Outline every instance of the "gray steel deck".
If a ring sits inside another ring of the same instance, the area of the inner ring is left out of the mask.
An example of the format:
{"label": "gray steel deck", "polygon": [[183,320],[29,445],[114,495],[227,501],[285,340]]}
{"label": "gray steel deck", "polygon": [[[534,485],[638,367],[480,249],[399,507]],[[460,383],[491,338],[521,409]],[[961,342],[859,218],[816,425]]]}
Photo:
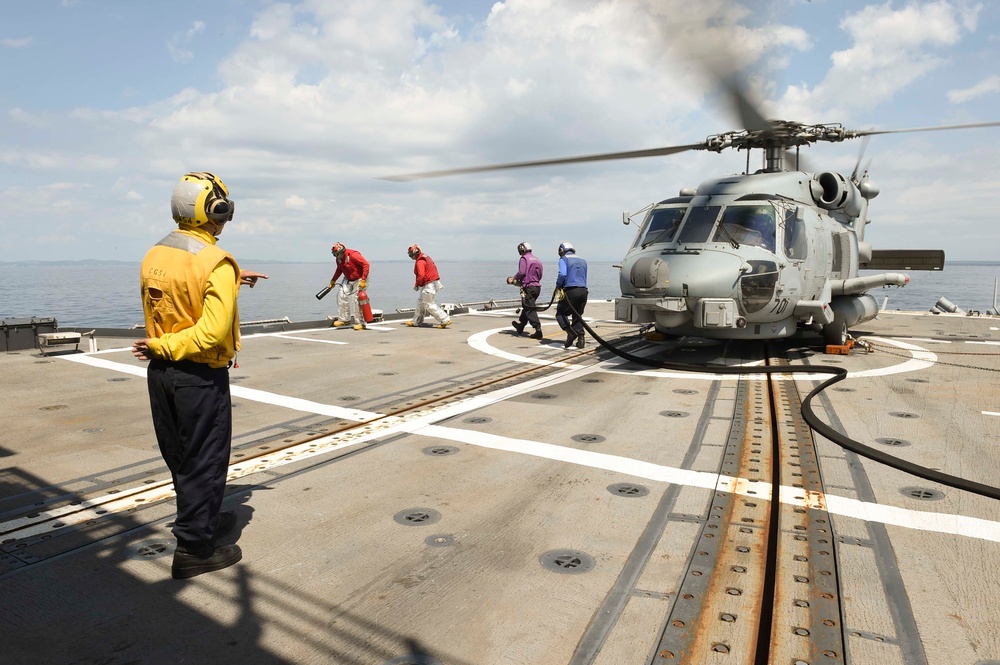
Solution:
{"label": "gray steel deck", "polygon": [[[649,343],[613,320],[611,304],[598,302],[587,308],[599,331],[639,354],[673,361],[748,365],[742,376],[642,369],[599,350],[563,351],[552,319],[545,319],[546,345],[509,334],[510,312],[458,314],[451,330],[410,329],[395,321],[360,331],[322,328],[245,336],[233,378],[235,434],[227,507],[237,511],[241,564],[183,582],[170,579],[172,495],[152,434],[142,366],[127,350],[130,340],[99,336],[97,354],[14,352],[0,357],[0,432],[0,661],[14,663],[539,663],[773,663],[944,664],[1000,662],[1000,618],[993,595],[1000,586],[1000,503],[933,484],[846,452],[804,427],[796,405],[817,379],[752,374],[764,351],[750,344],[695,341]],[[988,484],[1000,483],[1000,320],[987,318],[886,313],[853,333],[874,343],[876,352],[826,356],[799,340],[779,345],[791,361],[845,367],[852,375],[818,398],[824,419],[853,438],[920,464]],[[780,503],[771,507],[771,464],[780,472]]]}

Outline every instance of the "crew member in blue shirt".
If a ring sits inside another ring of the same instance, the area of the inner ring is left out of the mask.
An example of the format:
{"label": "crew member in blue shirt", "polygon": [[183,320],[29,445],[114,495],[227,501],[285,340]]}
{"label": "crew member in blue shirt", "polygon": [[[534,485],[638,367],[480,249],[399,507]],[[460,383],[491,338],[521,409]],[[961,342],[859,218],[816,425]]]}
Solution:
{"label": "crew member in blue shirt", "polygon": [[588,298],[587,279],[587,261],[576,256],[575,249],[570,242],[563,242],[558,249],[560,259],[556,287],[564,291],[564,297],[557,303],[556,322],[568,334],[563,348],[570,348],[575,341],[576,347],[582,349],[585,345],[582,318]]}
{"label": "crew member in blue shirt", "polygon": [[507,278],[507,283],[521,287],[521,312],[518,320],[512,321],[512,325],[520,336],[523,332],[529,322],[535,332],[529,338],[539,340],[543,339],[540,322],[537,313],[534,308],[541,289],[541,280],[543,272],[542,262],[533,255],[531,245],[525,241],[516,246],[520,256],[518,270],[514,276]]}

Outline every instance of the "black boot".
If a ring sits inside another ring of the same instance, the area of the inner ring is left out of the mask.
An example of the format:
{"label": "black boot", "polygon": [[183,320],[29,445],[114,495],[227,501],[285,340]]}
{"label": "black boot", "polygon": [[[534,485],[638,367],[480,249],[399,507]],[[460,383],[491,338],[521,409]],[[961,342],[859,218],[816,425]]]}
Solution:
{"label": "black boot", "polygon": [[516,330],[518,335],[522,334],[526,324],[519,321],[512,321],[511,323],[512,327]]}
{"label": "black boot", "polygon": [[242,557],[241,549],[236,545],[229,545],[213,547],[209,545],[201,552],[193,553],[183,550],[179,547],[174,553],[171,572],[173,579],[187,579],[201,574],[226,568],[240,561]]}
{"label": "black boot", "polygon": [[540,328],[536,329],[535,329],[534,333],[530,336],[530,339],[541,340],[543,339],[543,335],[541,329]]}
{"label": "black boot", "polygon": [[571,347],[577,335],[570,329],[567,333],[567,337],[564,343],[564,348],[567,349]]}
{"label": "black boot", "polygon": [[584,336],[582,333],[577,336],[576,343],[576,347],[582,349],[585,347],[585,343]]}

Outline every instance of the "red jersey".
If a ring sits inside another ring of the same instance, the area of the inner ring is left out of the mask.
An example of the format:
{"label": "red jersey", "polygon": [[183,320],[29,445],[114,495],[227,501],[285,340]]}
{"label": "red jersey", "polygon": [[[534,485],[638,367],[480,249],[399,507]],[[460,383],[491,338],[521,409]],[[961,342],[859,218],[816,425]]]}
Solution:
{"label": "red jersey", "polygon": [[347,281],[356,281],[360,279],[367,279],[369,272],[369,264],[362,255],[361,253],[355,250],[346,249],[342,259],[338,257],[336,261],[337,265],[336,271],[332,279],[335,282],[342,274]]}
{"label": "red jersey", "polygon": [[439,274],[435,264],[431,258],[422,252],[415,261],[414,273],[416,277],[415,286],[420,287],[439,279]]}

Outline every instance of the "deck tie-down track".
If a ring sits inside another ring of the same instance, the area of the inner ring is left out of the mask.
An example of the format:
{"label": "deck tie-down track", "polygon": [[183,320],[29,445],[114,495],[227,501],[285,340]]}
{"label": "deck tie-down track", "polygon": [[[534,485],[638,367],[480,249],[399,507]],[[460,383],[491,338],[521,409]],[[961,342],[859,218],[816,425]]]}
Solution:
{"label": "deck tie-down track", "polygon": [[720,471],[722,477],[746,479],[741,492],[715,491],[651,662],[660,665],[682,663],[790,663],[801,665],[844,663],[844,644],[837,574],[835,542],[828,513],[821,507],[805,508],[789,502],[772,501],[772,488],[791,487],[809,505],[822,506],[823,487],[812,434],[799,415],[800,404],[794,382],[774,373],[765,381],[739,380],[733,417]]}

